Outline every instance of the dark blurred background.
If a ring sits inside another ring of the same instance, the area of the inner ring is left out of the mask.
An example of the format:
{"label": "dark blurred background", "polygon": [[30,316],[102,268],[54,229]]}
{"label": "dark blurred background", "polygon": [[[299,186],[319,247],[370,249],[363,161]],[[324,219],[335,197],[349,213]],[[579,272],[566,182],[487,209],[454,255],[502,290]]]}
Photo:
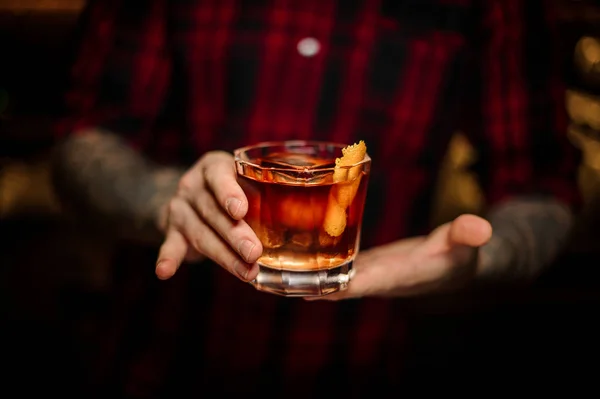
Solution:
{"label": "dark blurred background", "polygon": [[[0,0],[0,296],[1,322],[0,362],[11,371],[0,379],[17,384],[20,376],[52,391],[77,393],[88,362],[87,356],[95,342],[95,323],[103,317],[111,282],[111,243],[93,231],[83,231],[63,218],[49,181],[48,160],[52,144],[51,123],[61,108],[61,93],[65,86],[73,41],[77,37],[78,23],[85,0]],[[413,338],[415,366],[432,366],[453,357],[469,363],[492,359],[518,373],[539,368],[578,371],[586,361],[600,355],[599,328],[594,326],[600,303],[600,232],[598,196],[600,181],[600,2],[554,0],[561,11],[562,50],[569,89],[565,94],[567,108],[572,121],[569,132],[573,144],[581,148],[584,154],[579,183],[587,205],[567,252],[533,287],[496,293],[476,302],[445,302],[420,300],[410,304],[412,321],[416,329]],[[439,183],[437,204],[433,213],[434,223],[441,223],[461,213],[478,210],[482,203],[477,185],[466,169],[476,154],[458,131],[449,150]],[[18,382],[23,393],[30,388]]]}

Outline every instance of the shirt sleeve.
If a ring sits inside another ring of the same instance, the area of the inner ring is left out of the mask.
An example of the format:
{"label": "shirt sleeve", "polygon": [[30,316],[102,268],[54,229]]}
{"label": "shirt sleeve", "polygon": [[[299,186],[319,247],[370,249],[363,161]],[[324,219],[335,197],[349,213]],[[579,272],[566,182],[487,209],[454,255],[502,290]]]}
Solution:
{"label": "shirt sleeve", "polygon": [[571,144],[567,136],[567,116],[564,103],[565,89],[561,70],[563,65],[559,51],[558,31],[555,17],[545,1],[532,1],[490,0],[481,2],[481,30],[476,36],[479,41],[475,55],[475,87],[472,106],[467,110],[475,124],[465,129],[477,152],[478,159],[476,169],[488,206],[517,195],[549,195],[575,208],[579,206],[581,201],[577,178],[580,155],[579,150]]}
{"label": "shirt sleeve", "polygon": [[65,114],[56,125],[56,134],[59,139],[91,127],[107,129],[120,135],[136,147],[142,147],[151,139],[150,135],[164,104],[169,83],[171,62],[166,44],[165,1],[91,0],[82,14],[81,35],[70,74],[70,82],[65,97]]}

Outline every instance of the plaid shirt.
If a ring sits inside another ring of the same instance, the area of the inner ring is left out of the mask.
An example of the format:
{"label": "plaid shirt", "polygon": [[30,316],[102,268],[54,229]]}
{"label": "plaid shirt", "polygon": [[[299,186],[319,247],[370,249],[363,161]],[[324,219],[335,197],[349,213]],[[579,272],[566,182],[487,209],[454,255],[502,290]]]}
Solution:
{"label": "plaid shirt", "polygon": [[[57,129],[63,135],[87,126],[101,126],[118,133],[158,163],[188,165],[208,150],[227,150],[264,140],[315,138],[349,143],[364,139],[373,161],[361,246],[368,247],[425,232],[435,178],[452,133],[460,129],[468,135],[480,155],[475,169],[489,204],[519,194],[548,193],[572,205],[578,198],[575,175],[579,155],[568,142],[559,59],[553,51],[555,30],[551,13],[541,1],[459,0],[219,0],[164,0],[130,1],[105,0],[91,2],[84,15],[85,28],[67,99],[69,114]],[[145,252],[126,244],[115,261],[114,307],[109,313],[96,370],[98,380],[133,397],[200,395],[209,387],[217,387],[221,393],[260,392],[310,394],[318,383],[320,394],[369,391],[374,388],[400,385],[408,343],[401,301],[373,299],[346,301],[342,303],[311,303],[257,292],[213,265],[185,266],[168,282],[159,282],[153,274],[156,248]]]}

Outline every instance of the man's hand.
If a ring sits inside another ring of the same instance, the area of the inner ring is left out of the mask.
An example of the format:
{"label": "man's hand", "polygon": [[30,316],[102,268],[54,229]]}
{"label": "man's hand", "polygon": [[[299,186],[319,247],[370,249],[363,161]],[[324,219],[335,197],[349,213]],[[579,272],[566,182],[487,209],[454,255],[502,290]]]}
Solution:
{"label": "man's hand", "polygon": [[76,133],[59,146],[53,159],[53,178],[60,195],[75,204],[80,216],[96,215],[116,226],[116,234],[154,244],[163,240],[155,272],[160,279],[167,279],[173,276],[184,260],[193,261],[207,256],[244,281],[254,280],[259,270],[255,262],[262,252],[262,246],[255,233],[243,220],[248,208],[246,196],[237,182],[234,160],[231,154],[219,151],[208,152],[188,171],[157,165],[146,159],[117,135],[100,129],[90,129]]}
{"label": "man's hand", "polygon": [[165,240],[161,247],[156,268],[156,275],[163,280],[172,277],[184,260],[193,261],[206,257],[210,258],[243,281],[249,281],[255,278],[258,273],[256,261],[262,252],[262,246],[256,234],[243,219],[248,209],[248,201],[242,189],[237,182],[233,158],[229,153],[214,151],[206,154],[191,168],[182,177],[176,194],[164,208],[159,219],[160,228],[165,234]]}
{"label": "man's hand", "polygon": [[484,219],[473,215],[462,215],[450,223],[444,224],[425,237],[420,237],[397,241],[387,245],[360,252],[354,263],[355,274],[347,290],[316,299],[336,300],[364,296],[412,296],[457,288],[471,280],[476,273],[478,248],[490,240],[492,233],[491,224]]}

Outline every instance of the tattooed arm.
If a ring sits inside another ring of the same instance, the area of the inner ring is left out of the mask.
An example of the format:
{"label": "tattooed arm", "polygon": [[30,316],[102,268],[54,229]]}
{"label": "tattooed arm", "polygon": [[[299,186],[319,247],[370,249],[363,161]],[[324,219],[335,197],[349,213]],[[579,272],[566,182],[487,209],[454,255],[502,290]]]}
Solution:
{"label": "tattooed arm", "polygon": [[58,147],[53,162],[53,177],[58,194],[69,204],[73,206],[78,217],[109,223],[122,237],[156,243],[162,238],[158,227],[165,224],[164,206],[174,194],[183,171],[175,168],[158,167],[147,160],[116,135],[97,129],[92,129],[70,137]]}
{"label": "tattooed arm", "polygon": [[[483,280],[498,278],[516,279],[536,276],[555,258],[570,233],[572,221],[571,210],[565,206],[578,204],[577,172],[580,152],[568,141],[564,100],[565,92],[562,56],[553,43],[560,43],[562,39],[554,8],[550,2],[532,1],[515,3],[508,1],[490,0],[480,2],[482,14],[475,69],[473,104],[465,109],[469,116],[472,109],[478,109],[478,116],[467,132],[479,155],[477,168],[488,202],[511,196],[513,200],[498,205],[485,215],[492,225],[494,231],[491,241],[480,250],[479,274]],[[548,193],[548,197],[535,197],[535,193]]]}
{"label": "tattooed arm", "polygon": [[480,249],[477,274],[481,281],[496,280],[528,280],[539,275],[548,264],[552,262],[564,246],[568,238],[573,221],[573,216],[569,208],[554,199],[528,197],[515,199],[502,204],[491,210],[487,217],[493,227],[493,235],[490,241]]}

